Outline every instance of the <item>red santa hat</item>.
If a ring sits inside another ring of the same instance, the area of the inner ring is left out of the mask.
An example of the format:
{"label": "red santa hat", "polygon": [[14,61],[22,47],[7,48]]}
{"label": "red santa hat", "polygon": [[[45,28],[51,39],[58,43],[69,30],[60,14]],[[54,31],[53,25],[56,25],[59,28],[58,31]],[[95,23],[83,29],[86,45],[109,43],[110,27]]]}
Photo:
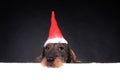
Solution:
{"label": "red santa hat", "polygon": [[64,43],[68,44],[68,43],[64,38],[59,28],[56,20],[55,17],[54,11],[52,11],[51,20],[51,24],[49,32],[48,38],[44,45],[45,46],[49,43]]}

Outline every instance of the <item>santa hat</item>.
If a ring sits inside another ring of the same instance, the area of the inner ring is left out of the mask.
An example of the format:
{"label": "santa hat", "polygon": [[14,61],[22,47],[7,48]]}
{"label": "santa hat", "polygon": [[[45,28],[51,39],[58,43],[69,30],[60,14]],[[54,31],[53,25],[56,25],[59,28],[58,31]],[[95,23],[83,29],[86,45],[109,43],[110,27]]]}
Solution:
{"label": "santa hat", "polygon": [[51,20],[51,24],[49,32],[48,38],[44,45],[45,46],[49,43],[64,43],[68,44],[68,43],[64,38],[59,28],[56,20],[55,17],[54,11],[52,11]]}

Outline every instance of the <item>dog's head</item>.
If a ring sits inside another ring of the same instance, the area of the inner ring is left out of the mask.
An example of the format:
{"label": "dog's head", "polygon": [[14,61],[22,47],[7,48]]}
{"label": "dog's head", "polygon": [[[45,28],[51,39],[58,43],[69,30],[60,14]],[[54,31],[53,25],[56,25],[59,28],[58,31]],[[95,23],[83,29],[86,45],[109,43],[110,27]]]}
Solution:
{"label": "dog's head", "polygon": [[40,57],[38,57],[38,58],[44,66],[51,67],[59,67],[64,63],[79,63],[80,62],[77,58],[75,54],[72,49],[70,49],[69,45],[64,43],[50,43],[46,45],[43,49],[43,51]]}
{"label": "dog's head", "polygon": [[54,11],[52,11],[51,18],[51,24],[49,32],[48,38],[44,45],[43,51],[40,57],[36,57],[38,58],[35,60],[39,61],[44,65],[50,67],[59,67],[64,63],[77,63],[79,62],[76,57],[75,53],[70,48],[67,41],[65,40],[57,24],[57,20],[56,22]]}

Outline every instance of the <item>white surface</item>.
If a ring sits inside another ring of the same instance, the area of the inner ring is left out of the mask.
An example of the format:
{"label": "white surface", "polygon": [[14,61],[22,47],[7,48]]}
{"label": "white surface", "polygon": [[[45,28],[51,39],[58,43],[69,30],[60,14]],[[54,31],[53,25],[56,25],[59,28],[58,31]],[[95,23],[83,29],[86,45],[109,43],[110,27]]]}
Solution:
{"label": "white surface", "polygon": [[112,64],[108,63],[107,64],[103,63],[105,64],[101,63],[103,64],[97,63],[93,63],[77,64],[64,64],[62,67],[58,68],[50,68],[44,67],[39,63],[0,63],[0,80],[120,80],[120,63],[110,63]]}

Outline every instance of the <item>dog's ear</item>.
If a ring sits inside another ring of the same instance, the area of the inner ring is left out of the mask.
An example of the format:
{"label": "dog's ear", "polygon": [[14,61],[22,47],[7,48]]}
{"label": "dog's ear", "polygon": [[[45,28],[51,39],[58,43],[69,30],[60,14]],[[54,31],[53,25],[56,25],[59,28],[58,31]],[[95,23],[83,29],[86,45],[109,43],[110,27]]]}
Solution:
{"label": "dog's ear", "polygon": [[72,63],[80,63],[80,62],[77,58],[73,50],[71,48],[69,51],[70,59]]}
{"label": "dog's ear", "polygon": [[37,57],[32,61],[35,62],[41,62],[45,55],[44,56],[44,51],[40,54],[41,55]]}

